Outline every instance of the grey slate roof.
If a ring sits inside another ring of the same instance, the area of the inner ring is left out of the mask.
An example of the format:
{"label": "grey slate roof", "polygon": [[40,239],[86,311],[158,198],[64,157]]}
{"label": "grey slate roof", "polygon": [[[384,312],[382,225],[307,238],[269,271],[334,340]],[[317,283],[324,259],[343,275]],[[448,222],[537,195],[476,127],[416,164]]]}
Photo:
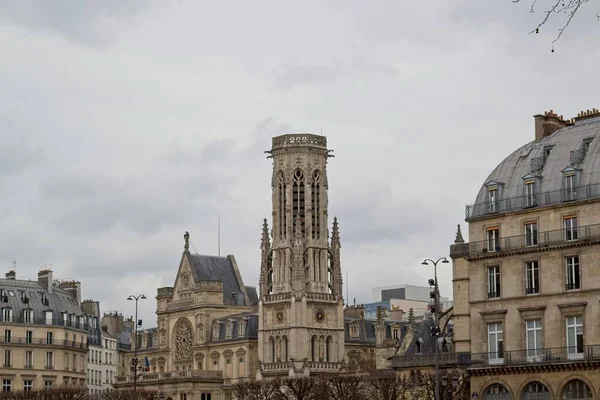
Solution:
{"label": "grey slate roof", "polygon": [[[241,313],[217,319],[215,319],[215,322],[221,323],[221,326],[218,339],[212,337],[212,328],[210,333],[211,337],[210,342],[222,342],[239,340],[254,339],[258,339],[258,313]],[[240,322],[244,319],[247,321],[246,331],[243,336],[238,336],[238,330]],[[226,336],[225,324],[233,321],[232,336],[228,338]]]}
{"label": "grey slate roof", "polygon": [[[45,311],[52,311],[55,324],[62,321],[62,312],[79,316],[83,316],[84,314],[76,300],[67,292],[56,285],[52,287],[52,294],[49,293],[47,288],[37,281],[22,280],[0,279],[0,291],[4,290],[6,294],[8,302],[4,302],[0,301],[0,308],[5,308],[10,307],[13,311],[13,321],[19,321],[23,316],[23,310],[29,309],[33,311],[33,318],[36,323],[45,323]],[[41,294],[43,293],[47,298],[50,305],[47,306],[42,303]],[[21,297],[21,292],[25,292],[29,300],[26,304]],[[13,296],[9,295],[12,291]]]}
{"label": "grey slate roof", "polygon": [[[344,324],[345,338],[345,343],[364,344],[376,344],[376,339],[375,332],[376,320],[362,319],[345,318]],[[400,331],[401,339],[404,338],[407,328],[407,323],[398,321],[384,320],[385,330],[385,335],[386,339],[392,339],[392,327],[395,325],[399,325],[401,329]],[[358,338],[350,337],[350,325],[355,324],[358,326],[359,332]]]}
{"label": "grey slate roof", "polygon": [[[238,281],[234,265],[229,257],[220,257],[194,254],[190,254],[189,259],[192,272],[196,281],[221,281],[223,284],[223,300],[225,305],[244,305],[249,306],[246,301],[242,293],[243,282]],[[235,292],[239,294],[234,296]]]}
{"label": "grey slate roof", "polygon": [[254,305],[258,304],[258,296],[256,287],[250,286],[245,286],[248,297],[250,301],[250,305]]}
{"label": "grey slate roof", "polygon": [[487,194],[486,182],[495,181],[504,183],[502,198],[523,196],[523,177],[531,172],[531,159],[544,156],[544,147],[553,145],[552,151],[546,160],[543,169],[538,175],[542,175],[541,186],[537,191],[541,192],[556,191],[562,189],[563,176],[561,171],[570,165],[570,153],[581,148],[584,140],[588,138],[594,138],[588,150],[582,163],[577,164],[576,168],[582,169],[578,186],[600,184],[600,117],[577,122],[572,126],[562,128],[551,135],[542,139],[539,143],[531,142],[517,149],[498,165],[487,178],[477,196],[475,203],[485,203]]}

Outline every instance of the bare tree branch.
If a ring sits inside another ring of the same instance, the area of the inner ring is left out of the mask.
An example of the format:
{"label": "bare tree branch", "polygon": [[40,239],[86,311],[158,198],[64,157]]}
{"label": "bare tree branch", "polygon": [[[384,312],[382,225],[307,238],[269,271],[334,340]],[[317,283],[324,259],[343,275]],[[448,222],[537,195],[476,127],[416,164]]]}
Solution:
{"label": "bare tree branch", "polygon": [[[543,17],[536,27],[529,33],[539,33],[540,29],[549,22],[549,20],[561,14],[565,14],[565,21],[561,28],[558,30],[558,34],[552,42],[552,44],[556,43],[562,36],[565,31],[570,25],[575,15],[579,13],[584,5],[586,5],[592,1],[590,0],[548,0],[549,3],[543,12]],[[531,0],[530,13],[536,13],[540,0]],[[521,3],[523,0],[512,0],[513,3]],[[596,14],[599,21],[600,21],[600,15]]]}

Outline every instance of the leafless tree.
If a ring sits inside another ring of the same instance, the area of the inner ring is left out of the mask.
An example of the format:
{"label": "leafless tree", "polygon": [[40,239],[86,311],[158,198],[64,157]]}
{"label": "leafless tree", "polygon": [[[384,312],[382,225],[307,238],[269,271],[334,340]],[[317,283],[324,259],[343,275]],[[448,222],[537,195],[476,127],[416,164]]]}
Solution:
{"label": "leafless tree", "polygon": [[133,389],[129,389],[125,390],[121,390],[102,392],[101,394],[90,397],[90,400],[135,400],[133,399],[142,400],[154,400],[158,397],[157,395],[157,391],[142,389],[137,389],[136,393],[134,393]]}
{"label": "leafless tree", "polygon": [[[513,3],[517,3],[530,2],[530,12],[533,13],[540,12],[542,17],[535,28],[529,33],[539,33],[542,28],[552,19],[561,18],[565,20],[561,23],[561,27],[552,43],[554,45],[562,36],[571,23],[574,17],[593,2],[592,0],[512,0]],[[595,17],[600,21],[600,14],[595,13]],[[554,47],[552,49],[554,52]]]}
{"label": "leafless tree", "polygon": [[371,376],[369,380],[369,389],[370,399],[385,400],[403,400],[407,398],[411,387],[410,382],[405,376],[398,376],[397,372],[392,370],[385,370],[383,371],[375,371]]}
{"label": "leafless tree", "polygon": [[54,388],[50,389],[31,391],[7,392],[0,392],[0,399],[3,400],[58,400],[71,400],[75,399],[80,400],[89,400],[88,390],[84,388]]}
{"label": "leafless tree", "polygon": [[328,398],[331,400],[368,400],[371,394],[368,377],[361,375],[353,374],[351,375],[343,375],[335,376],[327,380],[325,385],[323,387],[325,396],[321,398]]}
{"label": "leafless tree", "polygon": [[291,378],[283,380],[281,386],[278,398],[284,400],[327,400],[327,394],[325,388],[325,382],[319,379],[313,378],[303,377],[301,378]]}
{"label": "leafless tree", "polygon": [[[454,368],[455,369],[440,370],[440,400],[460,400],[464,398],[464,393],[468,383],[466,372],[462,369]],[[436,386],[435,373],[431,372],[425,372],[420,374],[419,381],[414,387],[413,391],[420,392],[422,398],[435,399],[435,388]]]}
{"label": "leafless tree", "polygon": [[242,400],[276,400],[280,392],[280,388],[281,386],[279,381],[271,381],[263,380],[261,381],[252,381],[239,383],[235,385],[234,390],[236,398]]}

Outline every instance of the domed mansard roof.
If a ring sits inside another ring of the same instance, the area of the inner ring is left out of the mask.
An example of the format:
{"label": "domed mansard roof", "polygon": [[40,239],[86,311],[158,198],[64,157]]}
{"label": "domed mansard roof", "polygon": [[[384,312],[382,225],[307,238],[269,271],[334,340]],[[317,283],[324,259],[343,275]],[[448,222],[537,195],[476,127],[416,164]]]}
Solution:
{"label": "domed mansard roof", "polygon": [[[466,207],[466,220],[500,212],[516,211],[528,208],[558,204],[565,201],[592,198],[600,198],[600,112],[595,109],[588,114],[583,113],[572,122],[563,120],[554,114],[548,113],[544,116],[535,116],[545,118],[558,117],[554,120],[563,126],[550,135],[544,137],[536,132],[538,139],[523,146],[512,153],[493,170],[482,186],[476,198],[475,204]],[[572,181],[566,182],[565,176],[573,176]],[[533,189],[533,195],[526,189]],[[527,183],[534,185],[526,188]],[[490,190],[496,192],[490,195]]]}

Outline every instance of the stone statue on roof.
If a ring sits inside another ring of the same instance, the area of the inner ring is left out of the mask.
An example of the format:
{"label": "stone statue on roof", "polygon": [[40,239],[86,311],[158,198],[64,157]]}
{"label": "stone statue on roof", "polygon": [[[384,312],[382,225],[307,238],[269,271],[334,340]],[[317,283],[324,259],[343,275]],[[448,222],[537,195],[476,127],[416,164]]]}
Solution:
{"label": "stone statue on roof", "polygon": [[184,249],[187,250],[189,249],[189,240],[190,236],[188,231],[186,231],[184,235],[185,244]]}

